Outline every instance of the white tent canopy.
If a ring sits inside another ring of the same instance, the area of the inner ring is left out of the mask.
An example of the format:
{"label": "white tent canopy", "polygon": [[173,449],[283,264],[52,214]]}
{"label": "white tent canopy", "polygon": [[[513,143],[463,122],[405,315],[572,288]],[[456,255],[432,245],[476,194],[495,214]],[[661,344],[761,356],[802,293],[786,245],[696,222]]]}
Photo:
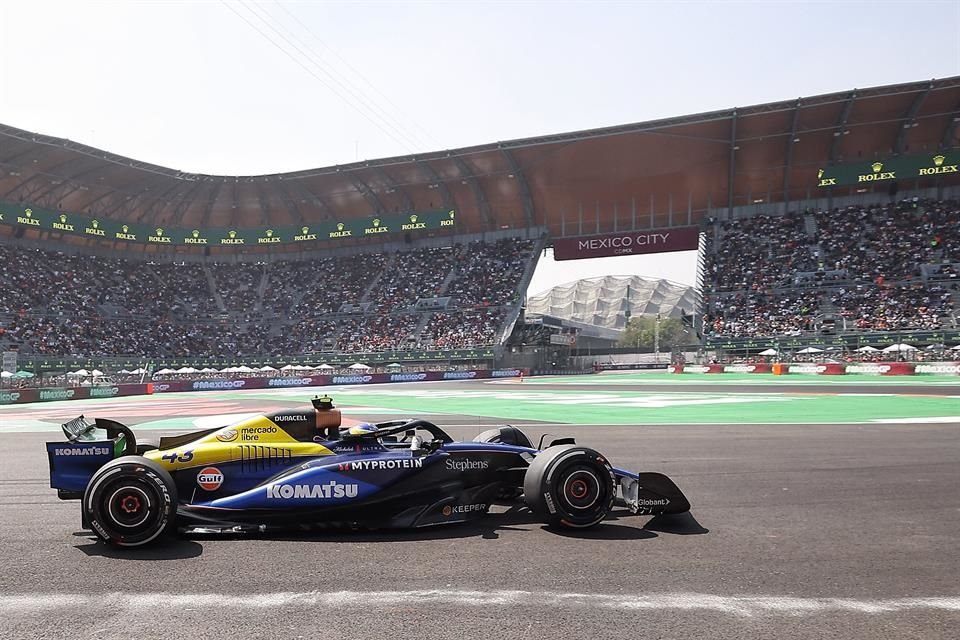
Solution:
{"label": "white tent canopy", "polygon": [[119,370],[119,374],[126,375],[128,375],[132,373],[132,371],[125,369],[127,368],[122,368],[124,369]]}
{"label": "white tent canopy", "polygon": [[367,370],[371,368],[367,365],[360,363],[355,363],[349,366],[350,369],[361,370]]}
{"label": "white tent canopy", "polygon": [[895,352],[899,352],[916,350],[916,347],[908,344],[902,343],[898,343],[889,346],[881,350],[886,353]]}
{"label": "white tent canopy", "polygon": [[3,372],[0,372],[0,377],[5,378],[9,378],[13,376],[13,374],[9,372],[5,371],[1,371]]}
{"label": "white tent canopy", "polygon": [[79,370],[67,373],[68,376],[89,376],[90,374],[89,370],[83,369],[79,369]]}
{"label": "white tent canopy", "polygon": [[101,376],[105,374],[101,371],[97,369],[95,369],[91,371],[91,375],[94,376]]}
{"label": "white tent canopy", "polygon": [[324,363],[315,368],[322,370],[327,370],[334,369],[334,367],[328,364]]}
{"label": "white tent canopy", "polygon": [[388,368],[400,368],[404,365],[402,365],[398,363],[391,363],[385,366]]}
{"label": "white tent canopy", "polygon": [[198,370],[192,367],[188,367],[186,366],[184,367],[180,367],[182,368],[176,370],[175,373],[180,374],[184,374],[197,373]]}
{"label": "white tent canopy", "polygon": [[200,370],[201,373],[218,373],[217,369],[209,367],[205,367],[201,369]]}
{"label": "white tent canopy", "polygon": [[281,371],[294,371],[299,369],[300,368],[296,365],[292,365],[288,364],[280,368]]}
{"label": "white tent canopy", "polygon": [[155,372],[155,375],[165,375],[175,373],[175,371],[171,369],[167,368],[165,368]]}
{"label": "white tent canopy", "polygon": [[311,371],[315,369],[316,368],[304,365],[297,365],[292,368],[296,371]]}
{"label": "white tent canopy", "polygon": [[257,369],[257,371],[266,372],[270,372],[277,371],[277,369],[271,366],[267,365],[266,365]]}
{"label": "white tent canopy", "polygon": [[774,356],[778,355],[779,352],[777,350],[772,348],[769,348],[765,350],[760,352],[759,355],[764,356]]}
{"label": "white tent canopy", "polygon": [[880,350],[876,348],[868,345],[856,349],[857,352],[877,352]]}
{"label": "white tent canopy", "polygon": [[952,346],[951,350],[960,350],[960,345],[958,345],[953,347]]}
{"label": "white tent canopy", "polygon": [[824,350],[814,347],[807,347],[797,352],[800,354],[818,353],[822,353],[823,351]]}
{"label": "white tent canopy", "polygon": [[129,374],[134,375],[142,375],[146,373],[147,373],[146,369],[140,367],[136,369],[129,372]]}
{"label": "white tent canopy", "polygon": [[245,365],[241,365],[241,366],[233,368],[235,372],[242,372],[247,373],[252,372],[255,370]]}

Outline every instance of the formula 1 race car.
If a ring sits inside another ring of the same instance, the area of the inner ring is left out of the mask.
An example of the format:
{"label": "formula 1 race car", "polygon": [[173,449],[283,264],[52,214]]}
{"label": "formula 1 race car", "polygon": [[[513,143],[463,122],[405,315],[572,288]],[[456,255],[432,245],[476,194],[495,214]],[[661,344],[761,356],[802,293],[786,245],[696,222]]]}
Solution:
{"label": "formula 1 race car", "polygon": [[[139,443],[130,427],[104,418],[89,424],[82,416],[62,426],[69,442],[47,443],[51,482],[61,499],[81,499],[83,527],[107,543],[127,547],[143,546],[178,528],[188,530],[238,531],[314,527],[377,528],[411,528],[468,521],[484,516],[492,503],[522,501],[542,520],[553,527],[588,528],[601,523],[615,503],[640,516],[688,512],[690,502],[670,479],[659,473],[634,473],[614,468],[603,455],[568,438],[552,439],[536,448],[521,430],[510,426],[485,431],[470,442],[456,442],[440,428],[425,420],[395,420],[340,429],[340,413],[326,397],[314,399],[312,408],[263,414],[228,426],[161,438],[157,446]],[[95,430],[105,431],[106,438],[96,439]]]}

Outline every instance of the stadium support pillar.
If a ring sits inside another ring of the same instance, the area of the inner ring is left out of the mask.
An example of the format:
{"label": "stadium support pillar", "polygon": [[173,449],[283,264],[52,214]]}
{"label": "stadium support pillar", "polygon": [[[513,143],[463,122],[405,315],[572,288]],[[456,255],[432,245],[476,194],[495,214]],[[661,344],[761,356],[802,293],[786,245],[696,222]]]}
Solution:
{"label": "stadium support pillar", "polygon": [[688,226],[692,225],[692,192],[688,190],[688,195],[687,218],[687,224]]}
{"label": "stadium support pillar", "polygon": [[600,232],[600,205],[598,199],[595,203],[595,230],[598,235]]}
{"label": "stadium support pillar", "polygon": [[616,233],[618,230],[618,206],[617,202],[614,202],[613,209],[613,231]]}
{"label": "stadium support pillar", "polygon": [[578,235],[583,235],[583,208],[582,203],[578,203]]}
{"label": "stadium support pillar", "polygon": [[668,226],[673,227],[673,196],[671,191],[668,195]]}
{"label": "stadium support pillar", "polygon": [[792,117],[791,131],[786,142],[786,159],[782,186],[783,194],[782,200],[785,206],[784,213],[786,212],[786,207],[789,200],[793,153],[799,121],[799,117],[802,101],[798,99],[795,106]]}
{"label": "stadium support pillar", "polygon": [[636,230],[637,226],[636,215],[636,201],[635,197],[631,197],[631,230]]}
{"label": "stadium support pillar", "polygon": [[731,133],[729,150],[728,185],[727,213],[728,219],[733,220],[734,194],[736,152],[737,148],[736,141],[737,119],[737,111],[733,110],[731,117]]}
{"label": "stadium support pillar", "polygon": [[652,193],[650,196],[650,228],[655,228],[655,211],[654,196]]}

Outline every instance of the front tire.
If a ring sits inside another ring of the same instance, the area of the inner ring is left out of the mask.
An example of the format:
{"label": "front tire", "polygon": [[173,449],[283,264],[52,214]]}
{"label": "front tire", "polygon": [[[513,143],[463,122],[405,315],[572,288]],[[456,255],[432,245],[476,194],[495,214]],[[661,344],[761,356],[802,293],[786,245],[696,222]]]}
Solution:
{"label": "front tire", "polygon": [[574,445],[558,445],[547,449],[536,456],[527,471],[524,480],[524,499],[529,508],[552,527],[582,529],[595,526],[605,518],[612,507],[616,494],[616,483],[612,468],[607,459],[593,449]]}
{"label": "front tire", "polygon": [[168,533],[174,526],[178,497],[175,485],[169,473],[157,464],[139,456],[124,456],[108,463],[98,470],[88,485],[83,498],[83,511],[84,520],[99,538],[108,544],[124,547],[135,547],[145,545]]}

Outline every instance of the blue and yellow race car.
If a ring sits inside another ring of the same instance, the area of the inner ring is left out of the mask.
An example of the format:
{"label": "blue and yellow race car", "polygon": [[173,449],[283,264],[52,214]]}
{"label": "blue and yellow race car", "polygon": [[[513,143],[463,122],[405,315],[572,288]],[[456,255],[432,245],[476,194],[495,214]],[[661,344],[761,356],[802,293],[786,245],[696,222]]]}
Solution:
{"label": "blue and yellow race car", "polygon": [[106,418],[89,422],[81,417],[62,425],[68,442],[47,443],[51,482],[61,499],[81,499],[82,525],[106,543],[127,547],[146,545],[178,529],[233,531],[315,527],[374,528],[413,528],[468,521],[485,516],[492,503],[522,501],[549,526],[586,529],[602,522],[616,503],[638,516],[688,512],[689,500],[671,480],[660,473],[636,473],[614,468],[603,455],[568,438],[553,439],[535,448],[523,431],[511,426],[488,430],[470,442],[456,442],[440,428],[426,420],[399,420],[341,428],[340,414],[329,397],[315,398],[312,407],[260,415],[228,426],[161,438],[156,446],[139,442],[130,427]]}

